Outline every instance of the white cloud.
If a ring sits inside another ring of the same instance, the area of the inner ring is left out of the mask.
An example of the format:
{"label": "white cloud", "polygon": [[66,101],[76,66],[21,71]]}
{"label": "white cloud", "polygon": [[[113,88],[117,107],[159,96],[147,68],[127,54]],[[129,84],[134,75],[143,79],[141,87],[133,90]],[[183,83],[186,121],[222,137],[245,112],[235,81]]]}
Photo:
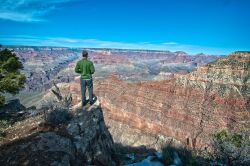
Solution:
{"label": "white cloud", "polygon": [[182,44],[175,42],[167,42],[157,43],[143,42],[135,43],[121,42],[109,41],[94,39],[79,39],[75,38],[55,37],[44,37],[26,36],[20,35],[18,36],[0,36],[0,43],[4,45],[17,45],[40,46],[60,46],[71,47],[94,48],[107,48],[130,49],[138,49],[159,50],[180,51],[184,51],[190,54],[204,53],[208,54],[219,55],[224,55],[229,54],[237,50],[243,50],[241,49],[236,49],[232,48],[228,49],[224,48],[216,48],[201,46],[194,45]]}
{"label": "white cloud", "polygon": [[62,3],[66,3],[72,0],[0,0],[0,19],[2,19],[20,22],[33,22],[46,21],[41,17],[50,11],[55,10],[57,5]]}
{"label": "white cloud", "polygon": [[179,43],[173,42],[166,42],[161,44],[170,45],[175,45]]}
{"label": "white cloud", "polygon": [[0,12],[0,19],[4,19],[13,21],[28,22],[38,22],[43,20],[36,18],[29,14],[12,12]]}

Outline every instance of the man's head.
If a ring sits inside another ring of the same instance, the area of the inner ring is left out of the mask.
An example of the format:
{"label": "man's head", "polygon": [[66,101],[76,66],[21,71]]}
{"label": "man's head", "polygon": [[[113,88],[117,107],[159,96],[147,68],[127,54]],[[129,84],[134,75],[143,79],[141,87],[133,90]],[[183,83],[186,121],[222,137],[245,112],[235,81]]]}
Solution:
{"label": "man's head", "polygon": [[85,50],[82,51],[82,56],[83,58],[87,58],[88,56],[88,52]]}

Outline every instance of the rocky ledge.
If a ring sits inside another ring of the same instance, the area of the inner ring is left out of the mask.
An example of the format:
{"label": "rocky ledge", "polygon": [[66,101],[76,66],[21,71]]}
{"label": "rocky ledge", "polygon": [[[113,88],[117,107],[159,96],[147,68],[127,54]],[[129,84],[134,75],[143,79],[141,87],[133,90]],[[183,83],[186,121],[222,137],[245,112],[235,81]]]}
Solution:
{"label": "rocky ledge", "polygon": [[13,165],[24,165],[31,166],[35,165],[39,166],[49,165],[53,166],[84,165],[106,165],[108,166],[117,165],[115,158],[114,151],[113,140],[105,124],[103,116],[102,109],[98,106],[94,106],[87,111],[79,110],[74,111],[74,117],[69,123],[54,127],[44,126],[41,117],[37,116],[23,120],[23,121],[16,123],[10,128],[8,129],[4,140],[0,140],[1,144],[0,157],[0,162],[2,166]]}

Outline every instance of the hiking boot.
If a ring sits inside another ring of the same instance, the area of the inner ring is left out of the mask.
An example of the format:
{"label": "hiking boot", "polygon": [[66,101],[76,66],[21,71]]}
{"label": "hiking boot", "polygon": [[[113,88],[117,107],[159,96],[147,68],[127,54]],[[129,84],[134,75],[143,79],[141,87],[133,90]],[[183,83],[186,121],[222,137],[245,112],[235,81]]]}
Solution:
{"label": "hiking boot", "polygon": [[82,107],[85,107],[86,106],[88,102],[84,102],[83,104],[82,102]]}
{"label": "hiking boot", "polygon": [[97,97],[95,97],[94,96],[93,101],[90,102],[90,105],[92,105],[97,101]]}

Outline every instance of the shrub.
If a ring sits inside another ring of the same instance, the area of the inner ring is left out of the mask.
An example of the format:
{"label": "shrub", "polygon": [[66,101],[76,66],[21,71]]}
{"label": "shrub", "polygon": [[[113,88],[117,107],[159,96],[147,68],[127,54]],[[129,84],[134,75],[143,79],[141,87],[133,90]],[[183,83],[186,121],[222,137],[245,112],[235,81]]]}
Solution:
{"label": "shrub", "polygon": [[15,121],[12,117],[4,116],[0,116],[0,138],[5,136],[5,132],[6,128],[7,128],[11,125],[15,123]]}
{"label": "shrub", "polygon": [[249,133],[244,133],[240,134],[236,133],[231,133],[226,130],[222,130],[212,136],[212,148],[213,152],[212,157],[214,160],[218,161],[223,164],[230,165],[228,166],[239,165],[248,165],[250,162],[250,142]]}
{"label": "shrub", "polygon": [[48,110],[45,114],[45,122],[46,124],[55,125],[61,124],[65,123],[71,119],[72,115],[69,111],[68,109],[65,109],[57,107],[58,108],[56,108],[52,110]]}
{"label": "shrub", "polygon": [[[178,165],[178,161],[179,163],[179,165],[190,166],[194,166],[198,165],[198,163],[195,156],[193,154],[191,150],[189,150],[185,147],[174,147],[173,145],[169,144],[168,145],[162,148],[162,154],[163,160],[166,165],[170,165],[173,164]],[[178,156],[180,160],[179,162],[178,160]]]}
{"label": "shrub", "polygon": [[174,161],[174,153],[176,150],[176,148],[172,147],[174,146],[168,145],[162,148],[162,155],[163,159],[166,164],[172,164]]}
{"label": "shrub", "polygon": [[70,94],[68,94],[64,96],[62,95],[60,90],[58,86],[54,83],[55,89],[50,90],[52,91],[52,93],[56,96],[50,98],[43,104],[44,110],[44,116],[45,124],[56,125],[60,124],[65,123],[71,119],[73,115],[72,114],[70,111],[71,104],[72,100],[72,95]]}
{"label": "shrub", "polygon": [[18,57],[8,49],[3,49],[5,50],[0,50],[0,107],[4,105],[5,103],[5,99],[4,95],[5,93],[16,94],[24,87],[24,84],[26,79],[25,75],[20,73],[20,69],[23,69],[23,66]]}

